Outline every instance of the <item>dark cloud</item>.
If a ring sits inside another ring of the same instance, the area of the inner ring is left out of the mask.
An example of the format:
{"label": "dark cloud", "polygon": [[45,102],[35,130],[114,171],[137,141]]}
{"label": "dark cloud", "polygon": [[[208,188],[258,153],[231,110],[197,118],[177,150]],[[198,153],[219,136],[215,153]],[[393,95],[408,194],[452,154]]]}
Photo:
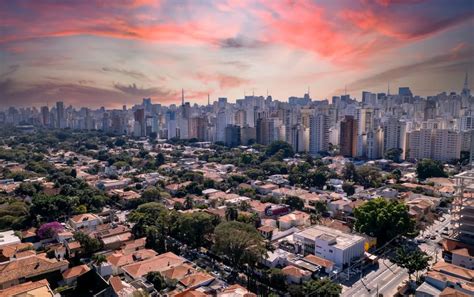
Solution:
{"label": "dark cloud", "polygon": [[395,81],[398,79],[403,78],[409,75],[419,75],[422,73],[439,73],[456,71],[459,72],[467,71],[473,64],[472,58],[474,55],[474,47],[464,47],[458,50],[446,54],[438,55],[417,63],[402,66],[390,69],[374,75],[355,81],[347,86],[349,90],[359,90],[373,87],[378,85],[385,84],[390,81]]}
{"label": "dark cloud", "polygon": [[98,106],[116,107],[125,104],[132,104],[140,101],[142,97],[152,97],[157,102],[168,104],[178,102],[179,98],[178,94],[167,91],[163,91],[158,88],[141,89],[132,84],[128,86],[119,84],[115,84],[113,89],[108,89],[92,86],[73,83],[65,83],[50,81],[28,85],[20,84],[11,79],[0,80],[0,107],[16,106],[19,105],[25,106],[46,104],[46,102],[62,101],[77,106],[100,107]]}
{"label": "dark cloud", "polygon": [[264,42],[252,39],[249,39],[241,37],[236,37],[234,38],[229,38],[223,39],[219,41],[219,44],[221,48],[237,49],[246,48],[258,48],[264,46],[265,44]]}
{"label": "dark cloud", "polygon": [[148,79],[146,75],[140,72],[136,71],[118,68],[112,67],[102,67],[102,71],[106,72],[110,72],[117,73],[136,79]]}
{"label": "dark cloud", "polygon": [[16,64],[14,65],[10,65],[7,70],[3,73],[0,74],[0,78],[5,78],[16,72],[20,67],[20,65]]}
{"label": "dark cloud", "polygon": [[114,88],[126,94],[142,97],[163,97],[174,96],[178,93],[167,90],[155,87],[149,88],[143,88],[137,87],[135,83],[128,85],[124,85],[119,83],[115,83]]}

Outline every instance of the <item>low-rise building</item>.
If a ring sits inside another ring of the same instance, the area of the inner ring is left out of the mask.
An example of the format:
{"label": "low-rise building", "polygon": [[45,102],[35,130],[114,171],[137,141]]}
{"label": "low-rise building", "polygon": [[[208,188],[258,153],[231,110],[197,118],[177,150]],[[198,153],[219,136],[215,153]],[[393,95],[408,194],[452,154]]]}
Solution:
{"label": "low-rise building", "polygon": [[20,238],[17,236],[13,230],[7,230],[9,231],[0,232],[0,247],[1,247],[13,244],[17,244],[21,242]]}
{"label": "low-rise building", "polygon": [[361,258],[364,254],[365,239],[358,235],[346,233],[341,231],[318,225],[306,229],[293,235],[296,246],[296,253],[313,254],[335,263],[335,266],[342,267],[348,265],[352,260]]}
{"label": "low-rise building", "polygon": [[94,214],[88,213],[84,214],[82,214],[76,215],[69,219],[69,223],[74,230],[86,229],[91,230],[95,230],[98,225],[102,224],[102,221],[100,217]]}
{"label": "low-rise building", "polygon": [[43,297],[52,297],[56,296],[50,288],[49,283],[46,279],[35,281],[31,281],[20,284],[4,289],[0,290],[0,297],[11,297],[13,296],[18,297],[22,296]]}
{"label": "low-rise building", "polygon": [[279,229],[283,231],[284,230],[290,229],[292,227],[310,226],[310,215],[304,212],[300,211],[293,211],[293,212],[283,216],[279,217],[278,220]]}
{"label": "low-rise building", "polygon": [[46,254],[39,254],[15,260],[4,264],[0,264],[0,289],[8,288],[32,280],[43,278],[50,278],[48,277],[58,278],[54,275],[60,274],[68,268],[69,262],[64,260],[59,261],[55,259],[50,259],[46,257]]}

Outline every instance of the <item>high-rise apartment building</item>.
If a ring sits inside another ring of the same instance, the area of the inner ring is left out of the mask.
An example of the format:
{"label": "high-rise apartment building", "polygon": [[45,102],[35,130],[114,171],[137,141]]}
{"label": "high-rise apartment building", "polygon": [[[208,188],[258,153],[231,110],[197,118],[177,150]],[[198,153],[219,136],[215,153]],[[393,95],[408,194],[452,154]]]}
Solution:
{"label": "high-rise apartment building", "polygon": [[357,122],[353,116],[345,116],[343,120],[340,123],[340,138],[339,142],[340,148],[340,154],[348,157],[352,157],[356,155],[357,143]]}
{"label": "high-rise apartment building", "polygon": [[309,152],[313,155],[317,155],[319,152],[328,151],[329,147],[329,118],[326,114],[318,113],[310,117],[309,134]]}

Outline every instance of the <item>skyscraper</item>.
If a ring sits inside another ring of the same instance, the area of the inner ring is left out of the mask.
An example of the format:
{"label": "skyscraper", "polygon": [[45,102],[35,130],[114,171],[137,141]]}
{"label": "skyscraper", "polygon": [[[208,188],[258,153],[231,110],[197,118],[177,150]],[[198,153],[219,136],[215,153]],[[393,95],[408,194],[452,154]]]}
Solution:
{"label": "skyscraper", "polygon": [[42,106],[41,109],[41,122],[43,126],[49,126],[50,121],[49,116],[49,108],[46,106]]}
{"label": "skyscraper", "polygon": [[318,113],[310,117],[309,142],[309,151],[312,155],[316,155],[320,152],[324,151],[328,151],[329,147],[329,129],[328,120],[329,120],[327,115],[320,113]]}
{"label": "skyscraper", "polygon": [[61,101],[57,102],[56,103],[57,124],[57,128],[64,129],[62,128],[66,128],[66,121],[64,111],[64,103]]}
{"label": "skyscraper", "polygon": [[241,135],[240,126],[234,125],[227,125],[225,129],[225,145],[231,147],[235,147],[239,145],[240,145],[240,139]]}
{"label": "skyscraper", "polygon": [[357,141],[357,122],[353,116],[345,116],[343,120],[340,123],[340,154],[348,157],[352,157],[356,155]]}

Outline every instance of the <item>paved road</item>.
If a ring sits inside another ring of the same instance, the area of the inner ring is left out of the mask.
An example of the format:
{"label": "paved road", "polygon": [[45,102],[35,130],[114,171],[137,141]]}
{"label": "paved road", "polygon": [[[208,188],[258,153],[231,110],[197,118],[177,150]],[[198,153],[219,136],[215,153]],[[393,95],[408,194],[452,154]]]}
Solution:
{"label": "paved road", "polygon": [[379,264],[379,269],[371,272],[364,277],[342,293],[342,297],[357,296],[377,296],[377,286],[380,293],[386,293],[396,289],[408,276],[406,270],[399,267],[395,264],[385,259],[380,259]]}
{"label": "paved road", "polygon": [[[405,282],[408,278],[408,274],[406,270],[389,261],[388,259],[380,259],[378,269],[371,272],[361,279],[352,284],[350,287],[344,287],[342,294],[343,297],[358,296],[377,296],[377,291],[385,296],[392,296],[397,292],[397,288]],[[423,243],[419,243],[420,249],[424,251],[433,258],[430,262],[431,265],[437,260],[441,259],[441,248],[439,247],[437,242],[442,239],[441,234],[445,227],[449,227],[451,218],[449,214],[445,214],[442,221],[437,220],[424,231],[423,235],[421,235],[416,239],[425,239],[426,234],[437,236],[434,240],[428,239]]]}

